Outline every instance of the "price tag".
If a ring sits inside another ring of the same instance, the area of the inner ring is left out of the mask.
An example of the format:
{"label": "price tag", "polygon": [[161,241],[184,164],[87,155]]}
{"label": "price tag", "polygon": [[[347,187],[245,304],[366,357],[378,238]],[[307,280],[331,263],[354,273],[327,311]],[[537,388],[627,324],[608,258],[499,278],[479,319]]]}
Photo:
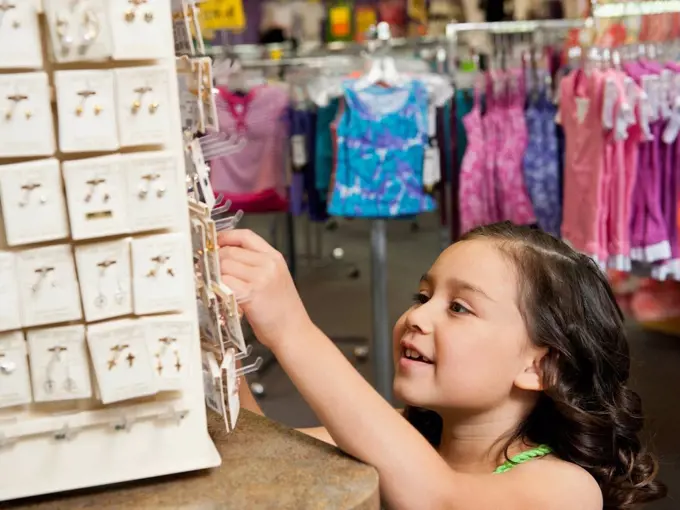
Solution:
{"label": "price tag", "polygon": [[242,0],[206,0],[200,4],[201,16],[201,25],[204,29],[211,30],[222,30],[241,31],[245,29],[247,22]]}
{"label": "price tag", "polygon": [[305,139],[304,135],[293,135],[291,139],[292,149],[292,159],[293,165],[296,169],[300,169],[307,164],[307,157]]}
{"label": "price tag", "polygon": [[435,137],[437,133],[437,113],[436,108],[434,104],[430,103],[428,107],[428,137]]}
{"label": "price tag", "polygon": [[423,185],[428,192],[432,190],[435,185],[441,181],[441,170],[438,146],[433,147],[428,147],[425,152],[423,171]]}

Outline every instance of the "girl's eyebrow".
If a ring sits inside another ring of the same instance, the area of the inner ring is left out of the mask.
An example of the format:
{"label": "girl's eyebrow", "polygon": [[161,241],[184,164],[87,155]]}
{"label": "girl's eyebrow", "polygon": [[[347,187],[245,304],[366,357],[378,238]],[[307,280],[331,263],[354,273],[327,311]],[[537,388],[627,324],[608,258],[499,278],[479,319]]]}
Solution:
{"label": "girl's eyebrow", "polygon": [[[495,300],[479,288],[465,281],[458,278],[453,277],[447,279],[446,283],[448,287],[460,290],[465,290],[476,293],[489,300],[495,302]],[[434,286],[435,282],[434,278],[428,273],[421,276],[420,283],[425,283],[430,286]]]}

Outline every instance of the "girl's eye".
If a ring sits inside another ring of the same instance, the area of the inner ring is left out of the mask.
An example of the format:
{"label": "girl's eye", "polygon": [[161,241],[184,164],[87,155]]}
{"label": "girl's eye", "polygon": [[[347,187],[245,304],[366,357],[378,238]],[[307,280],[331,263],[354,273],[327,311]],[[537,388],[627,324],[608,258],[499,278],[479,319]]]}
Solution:
{"label": "girl's eye", "polygon": [[466,314],[471,313],[470,310],[458,302],[453,302],[450,309],[453,313],[460,314]]}
{"label": "girl's eye", "polygon": [[418,293],[414,294],[413,299],[414,303],[419,304],[425,304],[429,300],[428,296],[422,293]]}

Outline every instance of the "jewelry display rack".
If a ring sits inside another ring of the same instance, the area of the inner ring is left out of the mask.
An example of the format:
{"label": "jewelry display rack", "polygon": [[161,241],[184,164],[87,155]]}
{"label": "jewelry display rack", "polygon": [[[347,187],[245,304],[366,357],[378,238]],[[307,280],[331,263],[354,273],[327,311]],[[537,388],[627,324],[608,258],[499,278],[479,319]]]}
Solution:
{"label": "jewelry display rack", "polygon": [[0,501],[215,467],[222,462],[207,432],[203,366],[193,275],[190,220],[186,188],[185,154],[175,62],[171,0],[0,0],[0,217],[0,474]]}

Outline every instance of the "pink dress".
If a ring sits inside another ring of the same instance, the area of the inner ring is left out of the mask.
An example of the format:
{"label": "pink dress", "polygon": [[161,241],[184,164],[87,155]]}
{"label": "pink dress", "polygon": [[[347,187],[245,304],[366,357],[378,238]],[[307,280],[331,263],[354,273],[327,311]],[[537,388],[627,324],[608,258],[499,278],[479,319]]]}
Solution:
{"label": "pink dress", "polygon": [[496,170],[500,220],[508,220],[516,224],[531,224],[536,223],[536,218],[524,179],[523,164],[524,156],[528,142],[528,133],[524,110],[525,92],[524,88],[523,71],[519,69],[508,71],[504,77],[506,84],[505,97],[503,103],[499,107],[499,126],[502,134],[501,141],[496,153]]}
{"label": "pink dress", "polygon": [[563,78],[560,85],[560,116],[565,135],[564,199],[562,235],[576,249],[596,259],[599,263],[604,264],[599,258],[603,251],[600,225],[603,190],[604,154],[605,135],[602,123],[604,76],[602,72],[596,69],[592,70],[589,76],[580,68]]}
{"label": "pink dress", "polygon": [[495,80],[500,80],[500,76],[493,72],[487,74],[486,101],[486,112],[482,119],[485,138],[485,184],[487,188],[489,223],[497,222],[502,220],[500,201],[500,193],[497,162],[497,156],[503,143],[504,127],[504,112],[502,106],[502,94],[496,94],[494,87]]}
{"label": "pink dress", "polygon": [[466,132],[468,143],[462,160],[459,177],[459,201],[461,232],[464,233],[478,226],[493,222],[490,212],[489,181],[491,182],[487,173],[487,161],[486,156],[490,152],[486,143],[481,110],[480,89],[475,87],[473,108],[462,120]]}

